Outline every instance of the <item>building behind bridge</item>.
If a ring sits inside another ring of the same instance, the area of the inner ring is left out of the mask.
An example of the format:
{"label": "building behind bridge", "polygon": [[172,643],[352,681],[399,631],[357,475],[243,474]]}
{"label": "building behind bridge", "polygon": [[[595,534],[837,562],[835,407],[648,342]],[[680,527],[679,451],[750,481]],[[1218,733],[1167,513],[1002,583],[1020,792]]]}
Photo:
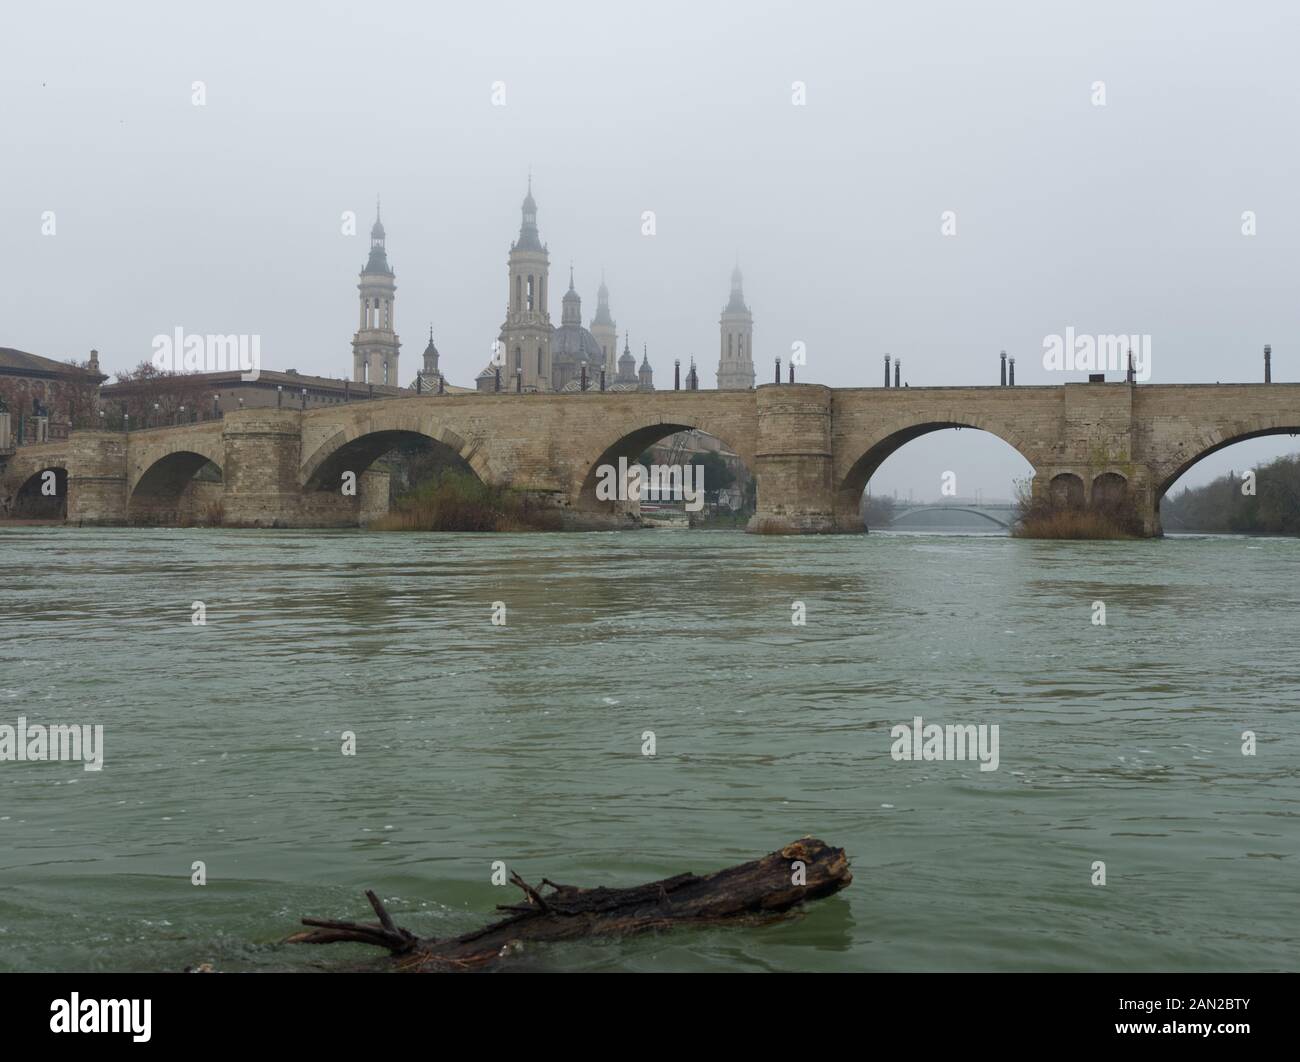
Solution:
{"label": "building behind bridge", "polygon": [[99,389],[106,376],[99,371],[98,352],[92,350],[88,361],[81,363],[71,360],[63,362],[11,348],[0,348],[0,452],[10,450],[16,445],[66,437],[71,427],[88,427],[96,416]]}

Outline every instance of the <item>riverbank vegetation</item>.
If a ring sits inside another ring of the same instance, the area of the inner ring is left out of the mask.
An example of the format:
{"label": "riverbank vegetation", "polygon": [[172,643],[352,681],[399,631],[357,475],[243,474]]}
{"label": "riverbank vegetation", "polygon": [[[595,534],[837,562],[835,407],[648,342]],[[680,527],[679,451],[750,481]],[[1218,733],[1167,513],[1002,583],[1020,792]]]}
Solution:
{"label": "riverbank vegetation", "polygon": [[556,510],[541,506],[525,496],[503,487],[486,485],[473,474],[444,468],[408,492],[394,499],[390,513],[368,524],[372,531],[505,531],[560,530],[562,517]]}
{"label": "riverbank vegetation", "polygon": [[1016,537],[1042,539],[1126,539],[1142,537],[1134,528],[1132,520],[1123,518],[1118,513],[1081,509],[1049,510],[1045,508],[1033,510],[1021,516],[1010,533]]}
{"label": "riverbank vegetation", "polygon": [[[1177,495],[1168,495],[1161,504],[1161,520],[1165,531],[1253,534],[1300,534],[1300,454],[1279,458],[1254,470],[1253,476],[1231,472],[1201,487],[1185,489]],[[1243,493],[1243,489],[1253,489],[1253,493]]]}
{"label": "riverbank vegetation", "polygon": [[1039,539],[1078,540],[1128,539],[1143,537],[1141,523],[1132,504],[1126,500],[1108,506],[1086,508],[1079,506],[1055,507],[1046,499],[1034,499],[1028,480],[1017,484],[1016,504],[1019,514],[1011,532],[1014,537]]}

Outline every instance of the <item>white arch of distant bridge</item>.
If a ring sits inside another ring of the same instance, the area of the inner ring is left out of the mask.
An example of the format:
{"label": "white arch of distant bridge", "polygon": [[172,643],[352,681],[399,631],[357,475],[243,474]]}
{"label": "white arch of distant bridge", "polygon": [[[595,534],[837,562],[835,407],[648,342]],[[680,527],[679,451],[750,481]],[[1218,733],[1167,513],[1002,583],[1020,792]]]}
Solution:
{"label": "white arch of distant bridge", "polygon": [[969,514],[981,517],[1004,529],[1009,529],[1015,522],[1015,510],[1006,506],[989,506],[930,503],[912,506],[894,515],[890,522],[891,526],[917,513],[942,512],[955,512]]}

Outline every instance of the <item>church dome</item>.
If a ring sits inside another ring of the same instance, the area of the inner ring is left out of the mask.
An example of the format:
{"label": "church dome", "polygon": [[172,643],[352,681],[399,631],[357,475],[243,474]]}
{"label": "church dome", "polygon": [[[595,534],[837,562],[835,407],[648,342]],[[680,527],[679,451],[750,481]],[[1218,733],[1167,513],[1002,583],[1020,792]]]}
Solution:
{"label": "church dome", "polygon": [[579,324],[563,324],[553,330],[551,349],[553,359],[571,361],[575,363],[584,360],[599,367],[604,361],[604,354],[600,345],[589,330]]}

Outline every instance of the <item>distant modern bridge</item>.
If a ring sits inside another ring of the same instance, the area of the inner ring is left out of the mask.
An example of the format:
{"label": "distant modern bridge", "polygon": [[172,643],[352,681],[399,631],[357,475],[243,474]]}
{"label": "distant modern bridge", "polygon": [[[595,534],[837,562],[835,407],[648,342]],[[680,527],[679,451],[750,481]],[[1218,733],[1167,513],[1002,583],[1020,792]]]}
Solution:
{"label": "distant modern bridge", "polygon": [[986,505],[978,503],[955,503],[935,502],[911,505],[900,509],[893,514],[889,527],[894,527],[904,522],[910,517],[920,514],[935,513],[958,513],[967,514],[1001,528],[1008,529],[1016,522],[1017,510],[1009,504],[993,505]]}
{"label": "distant modern bridge", "polygon": [[[43,482],[56,484],[70,521],[112,524],[176,520],[189,508],[208,503],[228,524],[289,527],[356,526],[387,507],[387,474],[371,467],[383,454],[409,439],[425,438],[461,456],[483,481],[516,488],[559,508],[572,527],[616,527],[636,524],[635,503],[598,500],[595,490],[598,467],[622,456],[633,460],[653,443],[683,429],[698,428],[723,440],[756,476],[759,496],[750,530],[784,533],[862,532],[859,504],[864,487],[880,464],[906,443],[935,430],[963,427],[987,431],[1012,445],[1034,468],[1033,496],[1055,506],[1099,506],[1127,500],[1135,509],[1147,534],[1160,534],[1159,501],[1167,489],[1198,460],[1240,439],[1300,432],[1300,384],[1156,385],[1096,382],[1049,386],[835,389],[815,384],[768,384],[754,390],[428,395],[338,405],[312,410],[249,409],[202,423],[129,432],[75,431],[64,441],[21,448],[6,459],[0,478],[0,513],[17,513]],[[220,472],[220,482],[194,479],[211,462]],[[356,495],[344,493],[345,473],[354,473]]]}

